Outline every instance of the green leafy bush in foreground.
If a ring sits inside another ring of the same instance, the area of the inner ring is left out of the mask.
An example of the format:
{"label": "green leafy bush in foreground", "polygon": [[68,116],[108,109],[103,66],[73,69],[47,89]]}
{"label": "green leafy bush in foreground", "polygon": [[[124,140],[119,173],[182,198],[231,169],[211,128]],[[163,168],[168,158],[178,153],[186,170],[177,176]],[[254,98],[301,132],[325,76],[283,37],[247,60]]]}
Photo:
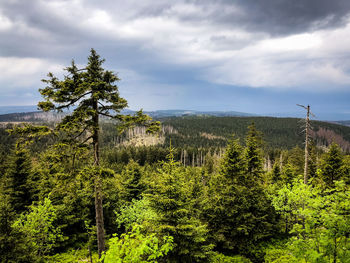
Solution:
{"label": "green leafy bush in foreground", "polygon": [[150,262],[155,263],[157,259],[167,255],[167,253],[173,249],[173,238],[170,236],[164,236],[162,241],[155,234],[145,235],[141,233],[141,225],[134,225],[131,231],[127,233],[123,234],[119,237],[115,236],[109,240],[109,248],[106,253],[102,257],[101,262],[110,263],[145,263]]}

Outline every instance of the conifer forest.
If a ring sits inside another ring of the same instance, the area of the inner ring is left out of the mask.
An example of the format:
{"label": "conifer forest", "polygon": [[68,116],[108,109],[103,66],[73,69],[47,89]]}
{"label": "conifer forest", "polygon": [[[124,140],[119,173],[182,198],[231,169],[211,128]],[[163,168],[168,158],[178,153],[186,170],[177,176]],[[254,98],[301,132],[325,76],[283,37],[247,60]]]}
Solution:
{"label": "conifer forest", "polygon": [[[127,113],[128,101],[121,96],[118,89],[119,75],[107,69],[102,58],[92,48],[84,67],[73,62],[67,66],[63,77],[48,73],[40,89],[41,99],[37,107],[45,114],[57,114],[54,120],[14,122],[0,122],[0,262],[72,262],[139,263],[154,262],[185,263],[206,262],[211,263],[266,262],[270,263],[295,262],[350,262],[350,127],[332,123],[294,118],[189,116],[152,118],[141,110]],[[305,127],[311,130],[305,135]]]}

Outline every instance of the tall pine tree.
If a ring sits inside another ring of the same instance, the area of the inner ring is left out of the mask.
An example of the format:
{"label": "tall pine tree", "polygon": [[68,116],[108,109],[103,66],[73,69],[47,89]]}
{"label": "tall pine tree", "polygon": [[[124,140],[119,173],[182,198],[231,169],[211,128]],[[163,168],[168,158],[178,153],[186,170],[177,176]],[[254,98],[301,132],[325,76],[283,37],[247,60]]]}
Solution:
{"label": "tall pine tree", "polygon": [[[73,60],[70,66],[64,69],[67,73],[62,81],[60,80],[51,73],[48,73],[48,78],[42,81],[48,85],[39,91],[46,101],[39,102],[38,107],[45,111],[55,111],[62,112],[63,110],[72,109],[72,113],[65,116],[56,128],[59,131],[69,133],[72,144],[88,144],[92,146],[94,163],[93,164],[96,168],[100,167],[100,115],[116,120],[120,130],[137,125],[143,124],[147,126],[150,132],[155,131],[159,129],[159,123],[150,121],[150,117],[143,114],[142,110],[138,111],[135,115],[123,115],[119,112],[128,106],[127,101],[119,95],[118,87],[115,83],[120,80],[117,74],[101,67],[105,60],[100,57],[93,48],[91,50],[86,67],[79,69]],[[105,248],[103,210],[102,199],[102,184],[99,171],[95,176],[95,200],[96,220],[98,251],[100,257]]]}

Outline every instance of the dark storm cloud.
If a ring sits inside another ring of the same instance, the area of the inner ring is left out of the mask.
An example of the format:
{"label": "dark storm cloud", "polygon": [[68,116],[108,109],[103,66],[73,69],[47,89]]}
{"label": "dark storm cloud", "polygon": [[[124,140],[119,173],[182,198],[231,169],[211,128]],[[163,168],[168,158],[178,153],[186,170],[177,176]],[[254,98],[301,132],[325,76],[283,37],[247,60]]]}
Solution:
{"label": "dark storm cloud", "polygon": [[248,14],[243,20],[248,29],[256,30],[260,30],[274,34],[287,34],[311,31],[318,29],[338,27],[343,26],[350,11],[350,1],[346,0],[266,0],[262,1],[248,0],[243,0],[238,2]]}
{"label": "dark storm cloud", "polygon": [[[297,89],[298,96],[308,89],[316,94],[321,83],[324,91],[332,93],[336,90],[345,90],[350,81],[349,71],[350,67],[345,58],[350,52],[349,0],[175,0],[130,0],[126,1],[104,0],[0,0],[0,88],[0,103],[16,104],[17,94],[25,93],[29,96],[17,100],[35,104],[34,95],[40,85],[40,80],[49,71],[57,73],[74,58],[78,64],[85,64],[90,47],[95,48],[102,57],[106,58],[106,67],[119,73],[122,79],[121,86],[131,104],[151,108],[183,107],[185,103],[193,103],[198,95],[198,103],[192,107],[199,108],[203,105],[219,108],[218,101],[227,99],[228,106],[237,92],[237,86],[243,87],[238,95],[242,103],[235,106],[243,107],[246,101],[254,101],[271,91],[271,101],[287,90]],[[209,96],[205,97],[205,86],[210,87]],[[226,107],[221,109],[246,110]],[[219,89],[220,85],[225,85],[226,89]]]}
{"label": "dark storm cloud", "polygon": [[[190,14],[178,14],[181,19],[191,21],[216,23],[228,27],[237,27],[244,28],[249,31],[255,31],[264,32],[274,36],[279,35],[285,35],[321,29],[328,29],[343,26],[349,16],[350,8],[350,0],[228,0],[214,1],[198,0],[191,2],[201,7],[204,13]],[[166,12],[166,8],[161,11]]]}
{"label": "dark storm cloud", "polygon": [[[104,10],[113,17],[122,18],[125,22],[145,17],[165,17],[172,18],[185,23],[215,25],[219,28],[225,28],[229,29],[236,28],[250,32],[265,33],[269,35],[286,35],[326,28],[331,28],[343,26],[350,10],[350,0],[266,0],[262,1],[252,0],[230,0],[210,1],[206,0],[188,1],[141,1],[128,1],[122,2],[105,0],[107,1],[82,1],[80,6],[86,6],[87,10],[99,9]],[[0,33],[0,56],[22,56],[51,57],[57,54],[65,54],[69,57],[83,47],[88,43],[93,42],[97,45],[110,41],[108,34],[102,36],[92,30],[79,28],[83,14],[76,14],[76,19],[65,19],[65,10],[53,10],[53,8],[60,9],[59,5],[48,5],[46,1],[3,1],[0,6],[0,11],[15,25],[12,31]],[[232,37],[221,35],[213,35],[210,40],[213,45],[221,49],[244,47],[254,40],[237,40]],[[181,4],[187,5],[191,4],[198,8],[195,12],[189,12],[185,9],[176,10],[176,6]],[[136,42],[130,43],[124,39],[114,44],[118,46],[128,45],[133,46]],[[23,25],[30,29],[35,32],[23,30]],[[70,1],[60,1],[68,3]]]}
{"label": "dark storm cloud", "polygon": [[11,22],[12,26],[11,30],[3,32],[0,35],[1,56],[36,57],[57,57],[57,54],[62,54],[66,52],[81,40],[82,35],[75,25],[57,16],[53,10],[44,5],[42,1],[6,1],[0,5],[1,14],[7,18]]}

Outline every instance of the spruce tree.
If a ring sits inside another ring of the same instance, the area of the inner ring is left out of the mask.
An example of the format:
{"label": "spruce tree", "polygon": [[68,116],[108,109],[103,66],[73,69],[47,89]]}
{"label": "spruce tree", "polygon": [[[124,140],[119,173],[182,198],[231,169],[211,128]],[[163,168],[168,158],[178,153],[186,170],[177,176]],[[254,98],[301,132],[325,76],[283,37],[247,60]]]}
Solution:
{"label": "spruce tree", "polygon": [[25,211],[30,204],[31,206],[31,198],[30,187],[28,182],[31,172],[31,162],[30,157],[27,150],[23,149],[17,146],[9,158],[9,165],[7,170],[6,170],[4,183],[5,189],[4,188],[5,193],[9,196],[11,205],[15,213],[19,214]]}
{"label": "spruce tree", "polygon": [[332,143],[329,148],[328,152],[324,155],[321,166],[321,179],[323,180],[327,187],[334,187],[334,182],[335,180],[339,180],[342,178],[343,174],[343,156],[340,148],[336,143]]}
{"label": "spruce tree", "polygon": [[[207,197],[204,201],[204,216],[208,222],[211,234],[214,238],[217,245],[217,249],[223,251],[229,251],[254,258],[251,252],[258,243],[260,241],[270,236],[274,228],[275,218],[274,211],[263,190],[253,171],[258,171],[253,168],[249,173],[247,167],[250,161],[245,159],[244,150],[237,140],[231,140],[228,145],[220,166],[220,173],[212,177],[209,183]],[[258,159],[254,163],[261,163]]]}
{"label": "spruce tree", "polygon": [[254,123],[253,123],[249,126],[248,127],[248,131],[246,137],[246,142],[245,157],[247,161],[247,170],[250,174],[258,179],[260,178],[262,173],[263,173],[263,163],[261,147],[262,145],[262,137],[261,132],[259,132],[256,128]]}
{"label": "spruce tree", "polygon": [[142,180],[142,174],[140,165],[136,162],[132,160],[131,160],[125,168],[122,173],[122,175],[124,190],[123,197],[125,201],[130,202],[134,199],[136,200],[141,199],[141,193],[145,190],[146,186]]}
{"label": "spruce tree", "polygon": [[149,194],[145,194],[150,203],[150,207],[157,213],[157,217],[153,221],[154,231],[158,232],[163,235],[171,235],[174,239],[174,250],[168,256],[168,262],[205,262],[212,247],[207,241],[207,237],[208,231],[206,226],[199,218],[199,212],[196,208],[196,200],[192,200],[196,194],[196,190],[195,182],[189,177],[186,169],[179,163],[174,161],[173,149],[171,149],[166,162],[163,162],[161,168],[157,173]]}
{"label": "spruce tree", "polygon": [[278,161],[275,161],[275,162],[272,169],[272,182],[275,183],[281,180],[281,172],[280,165]]}
{"label": "spruce tree", "polygon": [[[71,109],[73,111],[64,117],[61,122],[57,125],[56,130],[69,134],[71,143],[74,144],[87,144],[92,146],[93,152],[93,164],[96,168],[100,167],[100,115],[116,120],[118,123],[119,131],[135,125],[142,124],[146,125],[150,132],[159,130],[159,122],[151,122],[149,116],[143,114],[142,110],[138,111],[135,115],[123,115],[120,111],[128,106],[127,102],[124,98],[120,97],[116,82],[120,80],[117,74],[101,67],[105,60],[100,57],[92,48],[85,68],[79,69],[73,60],[70,66],[64,69],[67,73],[61,81],[51,73],[48,73],[48,78],[42,81],[48,85],[44,88],[39,90],[45,101],[39,102],[38,107],[44,111],[56,111],[60,112]],[[98,171],[95,176],[95,201],[98,253],[100,257],[105,248],[103,211],[101,181]]]}

